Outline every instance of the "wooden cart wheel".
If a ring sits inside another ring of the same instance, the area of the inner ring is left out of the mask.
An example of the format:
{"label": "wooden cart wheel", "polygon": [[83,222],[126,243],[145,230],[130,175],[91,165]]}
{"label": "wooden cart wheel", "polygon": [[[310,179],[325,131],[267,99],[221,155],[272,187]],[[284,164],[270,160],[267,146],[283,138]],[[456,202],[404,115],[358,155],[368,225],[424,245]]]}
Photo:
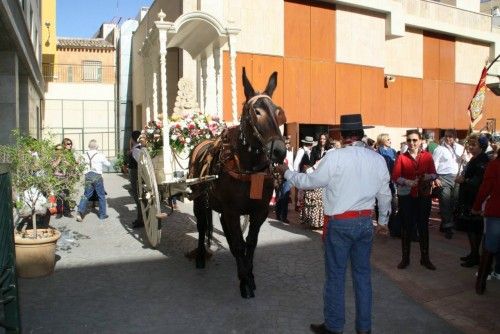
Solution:
{"label": "wooden cart wheel", "polygon": [[147,237],[150,244],[154,249],[160,243],[161,233],[161,219],[157,217],[161,216],[160,197],[153,164],[149,154],[146,148],[142,148],[140,154],[138,165],[138,195]]}

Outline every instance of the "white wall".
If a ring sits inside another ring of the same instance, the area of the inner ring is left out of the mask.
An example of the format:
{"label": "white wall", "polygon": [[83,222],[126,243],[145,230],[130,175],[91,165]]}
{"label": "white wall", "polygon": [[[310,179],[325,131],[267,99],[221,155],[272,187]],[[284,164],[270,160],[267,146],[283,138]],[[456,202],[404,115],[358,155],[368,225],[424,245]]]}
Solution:
{"label": "white wall", "polygon": [[337,62],[380,67],[385,67],[385,15],[351,7],[337,6],[336,15],[336,50]]}
{"label": "white wall", "polygon": [[115,86],[112,84],[99,84],[55,83],[48,83],[48,90],[44,97],[47,99],[60,99],[91,100],[115,100]]}
{"label": "white wall", "polygon": [[385,45],[386,49],[385,56],[385,74],[391,74],[419,78],[423,78],[423,35],[421,30],[407,28],[405,36],[386,40]]}
{"label": "white wall", "polygon": [[487,45],[469,40],[458,39],[457,37],[455,45],[455,78],[456,82],[471,84],[475,85],[478,83],[481,73],[486,61],[489,57],[490,53],[490,47]]}
{"label": "white wall", "polygon": [[[237,39],[237,49],[239,52],[283,56],[284,52],[284,0],[254,0],[250,1],[246,0],[225,0],[224,13],[224,18],[226,22],[230,22],[234,21],[241,31]],[[216,2],[222,0],[212,0]]]}

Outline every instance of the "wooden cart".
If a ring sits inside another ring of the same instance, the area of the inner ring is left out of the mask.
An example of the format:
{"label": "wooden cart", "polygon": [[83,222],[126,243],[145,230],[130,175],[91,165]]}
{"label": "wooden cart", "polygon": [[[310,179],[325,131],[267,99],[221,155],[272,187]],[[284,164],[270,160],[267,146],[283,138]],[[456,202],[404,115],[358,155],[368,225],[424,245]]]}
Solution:
{"label": "wooden cart", "polygon": [[138,164],[138,195],[147,237],[150,244],[154,249],[160,244],[161,236],[162,220],[166,218],[173,210],[167,213],[162,211],[162,203],[166,203],[173,195],[182,197],[190,192],[189,186],[199,183],[214,180],[217,176],[211,175],[200,178],[186,179],[187,170],[174,163],[175,158],[173,153],[169,147],[152,159],[146,148],[142,148]]}

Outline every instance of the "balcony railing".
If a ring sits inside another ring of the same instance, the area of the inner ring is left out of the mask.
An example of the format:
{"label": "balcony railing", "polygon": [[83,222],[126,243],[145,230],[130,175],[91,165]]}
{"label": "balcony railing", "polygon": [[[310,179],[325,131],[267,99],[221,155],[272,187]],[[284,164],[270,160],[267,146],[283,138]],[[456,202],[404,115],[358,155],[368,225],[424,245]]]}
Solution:
{"label": "balcony railing", "polygon": [[54,64],[46,63],[42,64],[43,75],[45,82],[70,83],[97,83],[114,84],[116,81],[116,66],[102,66],[101,63],[96,61],[97,62],[87,62],[83,64]]}

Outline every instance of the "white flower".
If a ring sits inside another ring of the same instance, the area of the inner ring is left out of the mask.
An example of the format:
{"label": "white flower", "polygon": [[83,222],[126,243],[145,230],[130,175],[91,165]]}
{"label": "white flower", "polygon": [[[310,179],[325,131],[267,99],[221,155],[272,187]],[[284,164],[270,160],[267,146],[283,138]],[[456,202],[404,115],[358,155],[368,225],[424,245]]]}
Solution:
{"label": "white flower", "polygon": [[191,142],[191,138],[187,137],[186,139],[186,143],[190,144],[189,143]]}
{"label": "white flower", "polygon": [[177,140],[178,136],[174,134],[171,136],[171,138],[173,141]]}

